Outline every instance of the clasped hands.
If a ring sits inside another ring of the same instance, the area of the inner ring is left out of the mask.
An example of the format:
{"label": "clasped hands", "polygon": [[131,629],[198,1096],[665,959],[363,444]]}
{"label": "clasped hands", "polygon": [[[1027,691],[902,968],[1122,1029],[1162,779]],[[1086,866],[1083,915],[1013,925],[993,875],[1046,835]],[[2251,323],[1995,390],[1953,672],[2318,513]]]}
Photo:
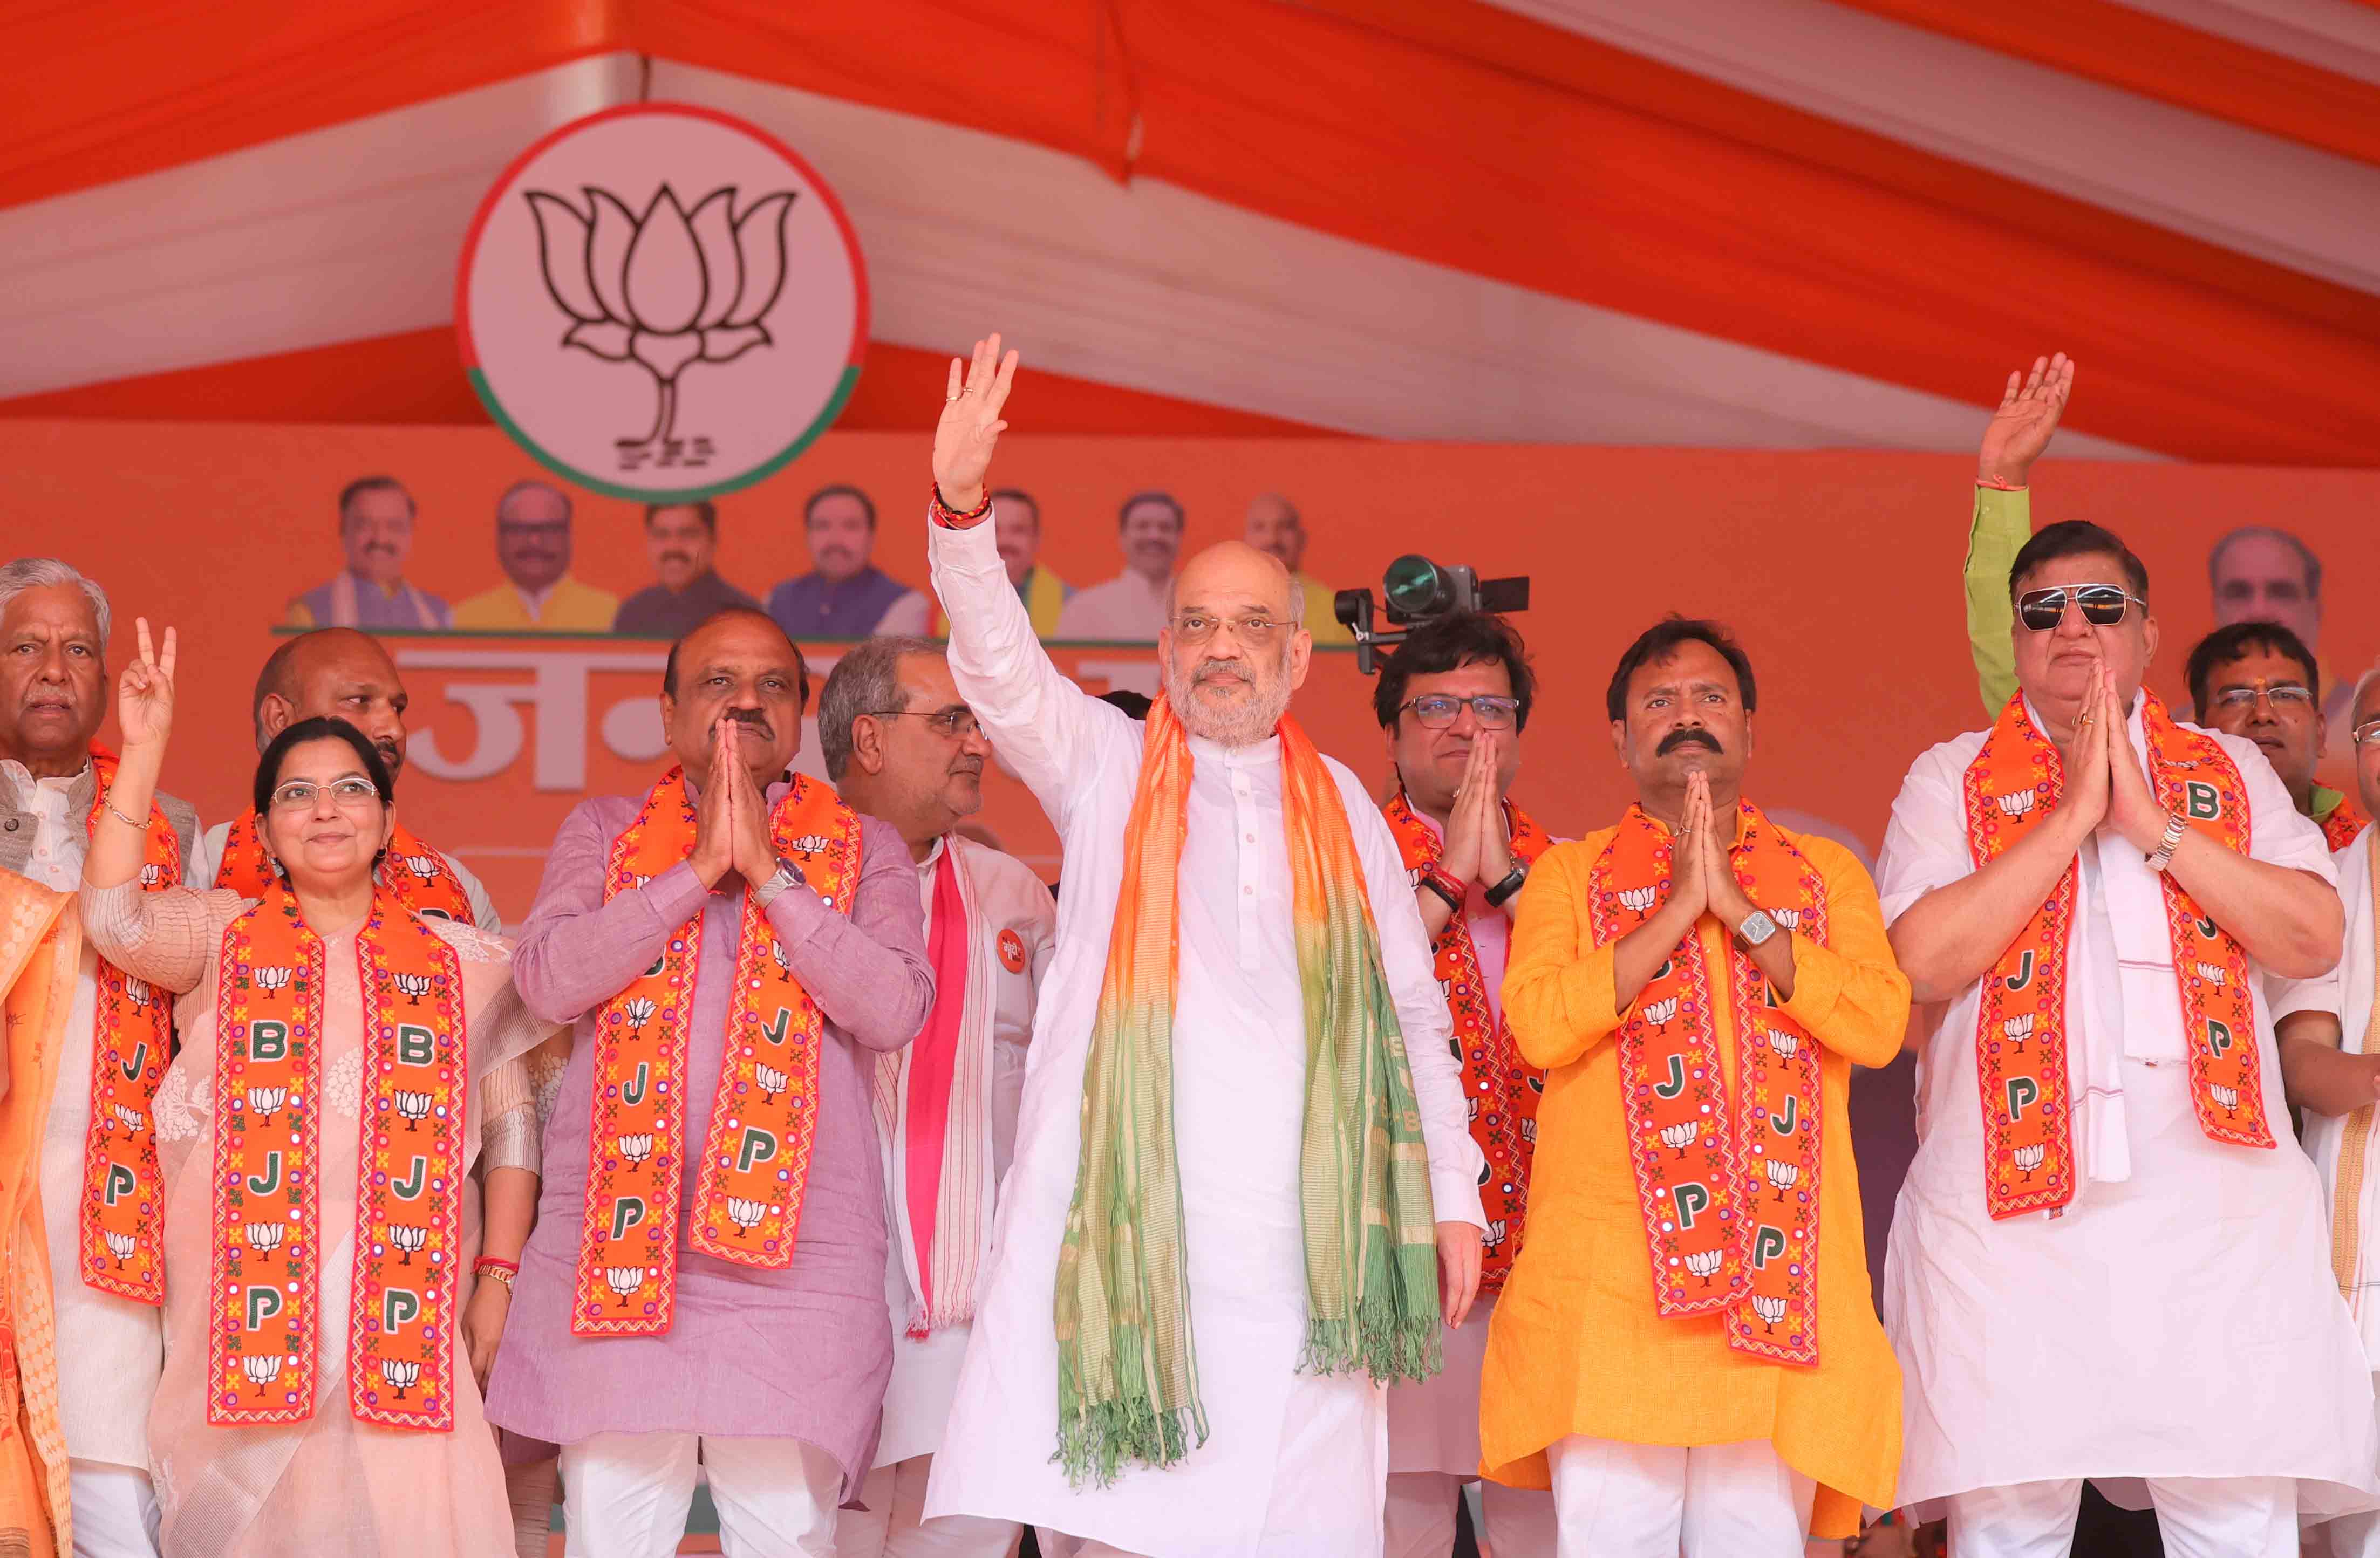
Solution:
{"label": "clasped hands", "polygon": [[713,726],[710,775],[698,799],[697,837],[687,863],[707,888],[716,888],[730,873],[740,876],[747,887],[756,888],[769,880],[776,869],[776,852],[770,831],[768,803],[747,766],[740,720],[723,712]]}
{"label": "clasped hands", "polygon": [[1735,834],[1734,817],[1719,822],[1706,775],[1696,770],[1688,775],[1684,806],[1673,840],[1670,894],[1665,908],[1679,917],[1682,935],[1707,911],[1732,935],[1756,910],[1733,875],[1730,852]]}
{"label": "clasped hands", "polygon": [[2112,825],[2124,839],[2145,854],[2157,849],[2171,816],[2153,793],[2125,731],[2128,716],[2107,667],[2096,663],[2070,738],[2060,749],[2066,768],[2058,814],[2075,832],[2075,846],[2104,823]]}
{"label": "clasped hands", "polygon": [[1499,779],[1500,743],[1495,733],[1482,730],[1475,736],[1464,775],[1451,806],[1439,869],[1459,883],[1493,888],[1512,873],[1514,864]]}

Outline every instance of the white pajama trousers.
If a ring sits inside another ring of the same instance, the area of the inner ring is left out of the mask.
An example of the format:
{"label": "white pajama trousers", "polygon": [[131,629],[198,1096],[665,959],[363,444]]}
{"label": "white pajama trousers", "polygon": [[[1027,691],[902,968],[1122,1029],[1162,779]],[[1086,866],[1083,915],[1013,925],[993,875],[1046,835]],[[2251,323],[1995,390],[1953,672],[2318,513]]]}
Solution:
{"label": "white pajama trousers", "polygon": [[[2300,1550],[2295,1480],[2283,1478],[2146,1479],[2168,1558],[2295,1558]],[[2082,1491],[2080,1479],[2033,1482],[1969,1492],[1948,1499],[1949,1548],[1961,1558],[2067,1558],[2078,1516]]]}
{"label": "white pajama trousers", "polygon": [[73,1459],[69,1464],[74,1558],[156,1558],[161,1516],[148,1471],[110,1462]]}
{"label": "white pajama trousers", "polygon": [[[1694,1447],[1643,1445],[1572,1435],[1547,1449],[1559,1525],[1559,1558],[1802,1558],[1815,1492],[1815,1482],[1783,1465],[1767,1440]],[[1976,1556],[1958,1548],[1959,1558]]]}
{"label": "white pajama trousers", "polygon": [[834,1551],[838,1558],[1009,1558],[1022,1541],[1021,1524],[970,1516],[946,1516],[927,1523],[920,1520],[932,1463],[931,1455],[921,1455],[872,1469],[863,1485],[861,1499],[867,1509],[841,1511],[835,1529]]}
{"label": "white pajama trousers", "polygon": [[[1465,1479],[1443,1472],[1402,1472],[1389,1475],[1385,1516],[1385,1558],[1449,1558],[1457,1534],[1457,1505],[1463,1495]],[[1497,1558],[1556,1558],[1555,1504],[1549,1492],[1518,1489],[1482,1479],[1480,1505],[1486,1536]]]}
{"label": "white pajama trousers", "polygon": [[666,1433],[608,1433],[561,1447],[566,1558],[662,1558],[675,1552],[685,1534],[699,1460],[720,1516],[722,1552],[728,1558],[832,1558],[842,1472],[832,1455],[796,1439],[701,1436]]}

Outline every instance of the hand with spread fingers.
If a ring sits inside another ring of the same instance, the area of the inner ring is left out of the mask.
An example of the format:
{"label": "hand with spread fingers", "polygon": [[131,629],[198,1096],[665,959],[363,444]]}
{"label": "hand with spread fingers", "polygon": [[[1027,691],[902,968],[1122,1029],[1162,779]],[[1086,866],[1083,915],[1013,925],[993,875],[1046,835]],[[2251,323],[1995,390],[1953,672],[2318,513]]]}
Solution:
{"label": "hand with spread fingers", "polygon": [[1019,359],[1014,349],[1002,356],[999,333],[975,344],[972,358],[964,369],[955,358],[950,363],[945,406],[936,430],[932,457],[935,484],[943,504],[956,513],[971,513],[982,503],[984,481],[999,436],[1008,426],[1001,417]]}
{"label": "hand with spread fingers", "polygon": [[2022,370],[2010,373],[2002,399],[1984,435],[1979,456],[1978,477],[1987,484],[2023,487],[2027,482],[2031,466],[2046,450],[2058,424],[2072,386],[2075,364],[2061,352],[2046,358],[2036,358],[2028,375]]}
{"label": "hand with spread fingers", "polygon": [[161,647],[153,644],[148,619],[137,618],[138,654],[119,677],[117,709],[119,724],[126,751],[164,746],[171,731],[175,703],[175,671],[177,656],[177,635],[171,626],[164,628]]}

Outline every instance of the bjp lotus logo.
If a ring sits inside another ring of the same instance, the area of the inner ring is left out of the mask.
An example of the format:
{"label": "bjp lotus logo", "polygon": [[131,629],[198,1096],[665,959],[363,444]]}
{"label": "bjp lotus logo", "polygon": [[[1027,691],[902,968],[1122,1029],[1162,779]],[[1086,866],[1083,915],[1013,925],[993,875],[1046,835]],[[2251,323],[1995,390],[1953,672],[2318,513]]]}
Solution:
{"label": "bjp lotus logo", "polygon": [[495,424],[532,457],[576,485],[636,502],[682,503],[736,491],[782,468],[830,426],[856,386],[868,334],[868,286],[856,233],[832,190],[797,152],[755,125],[697,105],[646,102],[601,111],[561,127],[528,148],[486,190],[465,240],[457,279],[454,330],[465,369]]}
{"label": "bjp lotus logo", "polygon": [[785,222],[796,194],[782,190],[747,202],[740,215],[734,213],[735,188],[715,188],[687,211],[666,182],[638,217],[607,189],[588,187],[586,211],[545,189],[524,192],[539,223],[544,284],[552,300],[573,321],[561,342],[610,362],[635,362],[653,377],[659,409],[653,429],[640,438],[620,438],[623,446],[662,444],[673,436],[678,376],[696,362],[726,363],[772,340],[760,320],[775,303],[785,280]]}

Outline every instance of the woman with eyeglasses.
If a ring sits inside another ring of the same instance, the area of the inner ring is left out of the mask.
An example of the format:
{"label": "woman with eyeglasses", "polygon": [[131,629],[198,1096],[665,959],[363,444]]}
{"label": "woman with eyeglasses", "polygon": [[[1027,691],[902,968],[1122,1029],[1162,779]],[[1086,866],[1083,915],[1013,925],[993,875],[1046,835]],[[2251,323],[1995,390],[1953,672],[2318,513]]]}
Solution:
{"label": "woman with eyeglasses", "polygon": [[[165,1278],[166,1366],[148,1427],[165,1551],[182,1558],[511,1552],[514,1537],[497,1447],[481,1414],[478,1378],[492,1359],[500,1307],[470,1307],[475,1277],[505,1278],[527,1230],[519,1217],[486,1250],[474,1165],[485,1158],[492,1199],[535,1193],[538,1135],[523,1056],[550,1032],[522,1007],[510,983],[508,943],[463,924],[413,915],[373,880],[394,827],[390,774],[368,739],[342,719],[310,719],[283,731],[260,758],[252,795],[275,876],[261,899],[155,884],[144,868],[142,831],[117,819],[147,816],[172,723],[176,641],[170,629],[155,649],[145,620],[117,694],[125,751],[86,862],[80,906],[92,944],[158,999],[175,998],[181,1046],[154,1099],[156,1160],[110,1171],[92,1194],[135,1203],[118,1257],[135,1259],[143,1236],[160,1240]],[[128,1141],[141,1122],[121,1110]]]}

